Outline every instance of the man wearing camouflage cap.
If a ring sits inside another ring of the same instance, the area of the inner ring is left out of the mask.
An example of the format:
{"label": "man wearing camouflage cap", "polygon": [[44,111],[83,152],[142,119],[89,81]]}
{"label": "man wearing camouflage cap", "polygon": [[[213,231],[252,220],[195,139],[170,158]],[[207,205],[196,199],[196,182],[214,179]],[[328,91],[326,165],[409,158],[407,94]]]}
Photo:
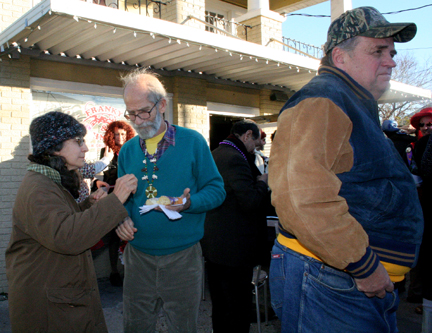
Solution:
{"label": "man wearing camouflage cap", "polygon": [[282,322],[282,332],[396,332],[396,311],[399,299],[393,283],[403,280],[404,276],[415,264],[423,230],[422,214],[412,177],[390,141],[382,133],[378,115],[377,100],[388,89],[395,56],[394,42],[407,42],[415,36],[417,26],[412,23],[390,23],[373,7],[362,7],[345,12],[331,24],[319,74],[291,98],[282,109],[278,122],[278,133],[273,142],[269,166],[269,184],[272,190],[272,201],[280,220],[280,233],[273,249],[270,273],[270,285],[273,308]]}

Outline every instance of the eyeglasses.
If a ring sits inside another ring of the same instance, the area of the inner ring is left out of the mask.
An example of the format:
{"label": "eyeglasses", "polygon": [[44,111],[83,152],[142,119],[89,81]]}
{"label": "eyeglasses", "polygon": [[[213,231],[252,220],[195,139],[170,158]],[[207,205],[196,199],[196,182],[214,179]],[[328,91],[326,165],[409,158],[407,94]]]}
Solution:
{"label": "eyeglasses", "polygon": [[159,99],[153,106],[149,111],[142,110],[134,111],[127,111],[127,109],[124,113],[124,117],[129,120],[134,121],[135,121],[136,117],[141,118],[139,119],[144,120],[150,118],[151,114],[151,113],[161,99]]}
{"label": "eyeglasses", "polygon": [[432,126],[432,123],[431,122],[427,123],[426,124],[424,123],[419,123],[419,127],[421,128],[425,126],[430,127]]}
{"label": "eyeglasses", "polygon": [[76,137],[75,139],[79,146],[80,147],[82,147],[84,145],[85,141],[86,140],[82,137]]}

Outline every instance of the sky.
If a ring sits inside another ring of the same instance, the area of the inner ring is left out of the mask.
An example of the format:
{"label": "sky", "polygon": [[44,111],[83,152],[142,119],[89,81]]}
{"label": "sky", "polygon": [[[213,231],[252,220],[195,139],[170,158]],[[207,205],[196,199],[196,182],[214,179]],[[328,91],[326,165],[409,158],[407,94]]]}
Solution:
{"label": "sky", "polygon": [[[364,6],[372,6],[382,13],[389,22],[414,22],[417,26],[417,33],[414,39],[407,43],[396,43],[396,49],[399,54],[409,52],[413,55],[420,65],[425,65],[428,60],[432,62],[432,30],[431,25],[432,17],[432,0],[413,0],[409,1],[403,0],[352,0],[352,4],[353,8]],[[320,47],[326,42],[327,31],[331,21],[330,17],[321,18],[317,17],[293,16],[287,16],[282,28],[284,37],[291,38],[304,43]],[[331,15],[330,4],[330,0],[326,2],[294,12],[296,14],[327,15]],[[407,11],[396,14],[384,14],[386,13],[421,7],[426,5],[431,5],[420,9]]]}

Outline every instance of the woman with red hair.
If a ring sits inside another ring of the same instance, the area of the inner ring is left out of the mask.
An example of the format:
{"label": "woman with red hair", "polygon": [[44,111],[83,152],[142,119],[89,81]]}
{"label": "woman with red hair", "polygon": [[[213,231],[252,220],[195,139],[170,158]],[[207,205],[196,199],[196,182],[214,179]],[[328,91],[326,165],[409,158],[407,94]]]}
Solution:
{"label": "woman with red hair", "polygon": [[[113,150],[114,156],[108,166],[106,171],[104,173],[103,181],[109,184],[110,186],[109,192],[113,192],[112,191],[117,179],[117,163],[119,152],[123,144],[135,136],[135,131],[129,124],[124,121],[114,121],[109,124],[103,139],[106,146]],[[114,228],[101,240],[108,246],[111,269],[110,281],[113,286],[122,286],[122,280],[117,268],[118,260],[118,253],[120,242]],[[101,150],[101,157],[104,156],[106,147]]]}
{"label": "woman with red hair", "polygon": [[[106,146],[113,150],[114,156],[111,162],[108,166],[108,170],[104,172],[104,181],[108,183],[110,186],[114,185],[117,178],[117,161],[119,152],[123,144],[134,137],[135,135],[134,129],[127,123],[124,121],[114,121],[109,124],[105,133],[103,140]],[[101,157],[104,155],[105,149],[104,147],[101,152]]]}

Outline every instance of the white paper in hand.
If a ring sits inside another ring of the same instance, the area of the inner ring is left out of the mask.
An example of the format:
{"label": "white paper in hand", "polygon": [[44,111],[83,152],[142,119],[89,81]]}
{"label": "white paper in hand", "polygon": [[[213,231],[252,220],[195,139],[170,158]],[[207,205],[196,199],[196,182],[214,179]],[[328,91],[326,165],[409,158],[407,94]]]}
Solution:
{"label": "white paper in hand", "polygon": [[[153,209],[156,207],[160,207],[161,209],[170,220],[174,220],[179,219],[183,216],[180,213],[167,209],[165,205],[161,205],[155,204],[157,205],[144,205],[138,208],[141,210],[139,210],[140,214],[144,214]],[[187,203],[186,202],[186,198],[183,198],[183,204]],[[178,205],[171,205],[174,206],[180,206]]]}

